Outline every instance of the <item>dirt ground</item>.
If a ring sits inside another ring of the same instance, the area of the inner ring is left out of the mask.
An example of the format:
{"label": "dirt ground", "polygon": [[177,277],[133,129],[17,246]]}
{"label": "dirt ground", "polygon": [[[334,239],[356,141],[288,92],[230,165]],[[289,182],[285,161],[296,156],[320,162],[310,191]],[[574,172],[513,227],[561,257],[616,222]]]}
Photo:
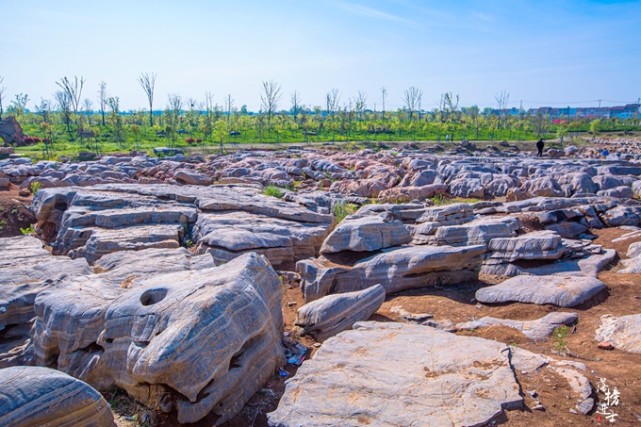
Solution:
{"label": "dirt ground", "polygon": [[20,229],[28,227],[35,222],[35,218],[28,208],[31,203],[31,196],[27,197],[23,197],[19,195],[19,187],[12,185],[10,191],[0,191],[0,237],[5,237],[18,236],[22,234]]}

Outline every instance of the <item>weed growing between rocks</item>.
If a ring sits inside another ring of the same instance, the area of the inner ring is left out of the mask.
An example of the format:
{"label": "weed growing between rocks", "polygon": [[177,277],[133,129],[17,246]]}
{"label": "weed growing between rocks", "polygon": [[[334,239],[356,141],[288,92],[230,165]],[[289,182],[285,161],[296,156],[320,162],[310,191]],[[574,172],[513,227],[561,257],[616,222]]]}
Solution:
{"label": "weed growing between rocks", "polygon": [[268,186],[264,189],[263,194],[265,195],[275,197],[280,199],[281,198],[285,195],[285,191],[282,189],[278,187],[274,186]]}
{"label": "weed growing between rocks", "polygon": [[32,224],[25,228],[20,228],[22,235],[31,235],[35,234],[35,229],[33,224]]}
{"label": "weed growing between rocks", "polygon": [[337,223],[341,222],[349,215],[355,213],[358,209],[358,205],[351,203],[338,203],[333,206],[332,213],[336,217]]}
{"label": "weed growing between rocks", "polygon": [[555,328],[553,332],[554,344],[554,350],[560,354],[561,354],[567,351],[567,343],[566,339],[569,333],[569,328],[564,325]]}
{"label": "weed growing between rocks", "polygon": [[32,194],[34,196],[41,187],[41,183],[39,181],[35,181],[30,184],[30,187],[29,187]]}

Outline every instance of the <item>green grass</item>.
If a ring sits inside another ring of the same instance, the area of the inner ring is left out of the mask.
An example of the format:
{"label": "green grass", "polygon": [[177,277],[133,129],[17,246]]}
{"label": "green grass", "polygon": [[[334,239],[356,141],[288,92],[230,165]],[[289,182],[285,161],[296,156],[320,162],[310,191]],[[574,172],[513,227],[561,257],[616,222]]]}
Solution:
{"label": "green grass", "polygon": [[355,204],[351,203],[336,203],[333,207],[332,213],[336,218],[338,223],[342,222],[347,216],[353,214],[358,210],[359,206]]}
{"label": "green grass", "polygon": [[482,201],[481,199],[475,198],[450,197],[442,195],[438,194],[430,198],[434,206],[439,206],[460,203],[465,203],[472,204],[477,203]]}
{"label": "green grass", "polygon": [[41,183],[39,181],[35,181],[30,184],[30,190],[33,196],[34,196],[41,187]]}
{"label": "green grass", "polygon": [[[518,141],[529,144],[541,137],[547,140],[556,139],[560,126],[565,126],[568,133],[579,132],[585,137],[590,126],[590,120],[573,120],[567,125],[554,124],[546,116],[540,124],[540,119],[532,116],[508,117],[505,122],[499,122],[495,116],[479,116],[478,129],[464,115],[456,120],[444,120],[434,113],[423,114],[420,120],[410,119],[406,111],[398,110],[383,114],[371,112],[355,116],[353,112],[343,111],[328,115],[324,112],[306,113],[298,116],[282,113],[267,121],[264,115],[234,113],[228,118],[218,113],[181,112],[177,118],[166,113],[154,115],[154,126],[149,126],[146,112],[138,111],[118,116],[108,115],[105,126],[101,126],[100,114],[96,113],[83,115],[83,129],[91,131],[93,136],[80,139],[77,131],[78,123],[74,117],[68,130],[59,112],[50,112],[46,122],[41,114],[29,112],[17,117],[26,135],[53,141],[47,145],[41,142],[34,145],[15,148],[18,153],[36,159],[57,159],[60,155],[75,159],[80,151],[89,151],[97,154],[126,153],[133,150],[151,153],[154,147],[178,148],[214,154],[218,151],[221,140],[226,148],[247,144],[268,144],[276,146],[280,143],[326,143],[343,142],[341,149],[349,152],[369,148],[379,151],[386,142],[405,142],[432,141],[447,145],[465,140],[494,142],[503,141]],[[610,119],[602,122],[599,131],[602,136],[608,132],[633,132],[641,130],[638,119]],[[222,123],[223,132],[213,132]],[[238,131],[238,135],[227,135],[231,131]],[[445,135],[450,135],[450,142],[445,142]]]}
{"label": "green grass", "polygon": [[275,186],[267,186],[263,191],[263,195],[275,197],[280,199],[281,198],[285,195],[286,190]]}
{"label": "green grass", "polygon": [[33,224],[32,224],[28,227],[24,228],[20,228],[21,233],[24,235],[31,235],[35,234],[35,229]]}

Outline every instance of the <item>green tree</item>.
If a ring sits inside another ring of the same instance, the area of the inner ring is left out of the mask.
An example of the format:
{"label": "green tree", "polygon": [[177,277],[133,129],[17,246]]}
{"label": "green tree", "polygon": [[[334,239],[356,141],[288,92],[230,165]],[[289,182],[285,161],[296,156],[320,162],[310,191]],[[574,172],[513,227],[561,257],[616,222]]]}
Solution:
{"label": "green tree", "polygon": [[600,119],[595,119],[590,122],[589,126],[589,130],[592,135],[592,139],[594,140],[598,134],[600,130],[602,122]]}

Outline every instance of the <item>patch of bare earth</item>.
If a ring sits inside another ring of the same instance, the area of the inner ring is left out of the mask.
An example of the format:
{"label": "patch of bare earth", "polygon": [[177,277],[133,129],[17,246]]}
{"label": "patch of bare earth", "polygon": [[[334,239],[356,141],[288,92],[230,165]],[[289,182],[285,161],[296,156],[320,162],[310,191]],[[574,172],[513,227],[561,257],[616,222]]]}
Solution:
{"label": "patch of bare earth", "polygon": [[36,221],[34,216],[28,208],[31,202],[31,197],[23,197],[19,195],[19,190],[17,186],[11,185],[10,191],[0,191],[0,237],[7,237],[18,236],[22,234],[20,228],[27,228]]}

